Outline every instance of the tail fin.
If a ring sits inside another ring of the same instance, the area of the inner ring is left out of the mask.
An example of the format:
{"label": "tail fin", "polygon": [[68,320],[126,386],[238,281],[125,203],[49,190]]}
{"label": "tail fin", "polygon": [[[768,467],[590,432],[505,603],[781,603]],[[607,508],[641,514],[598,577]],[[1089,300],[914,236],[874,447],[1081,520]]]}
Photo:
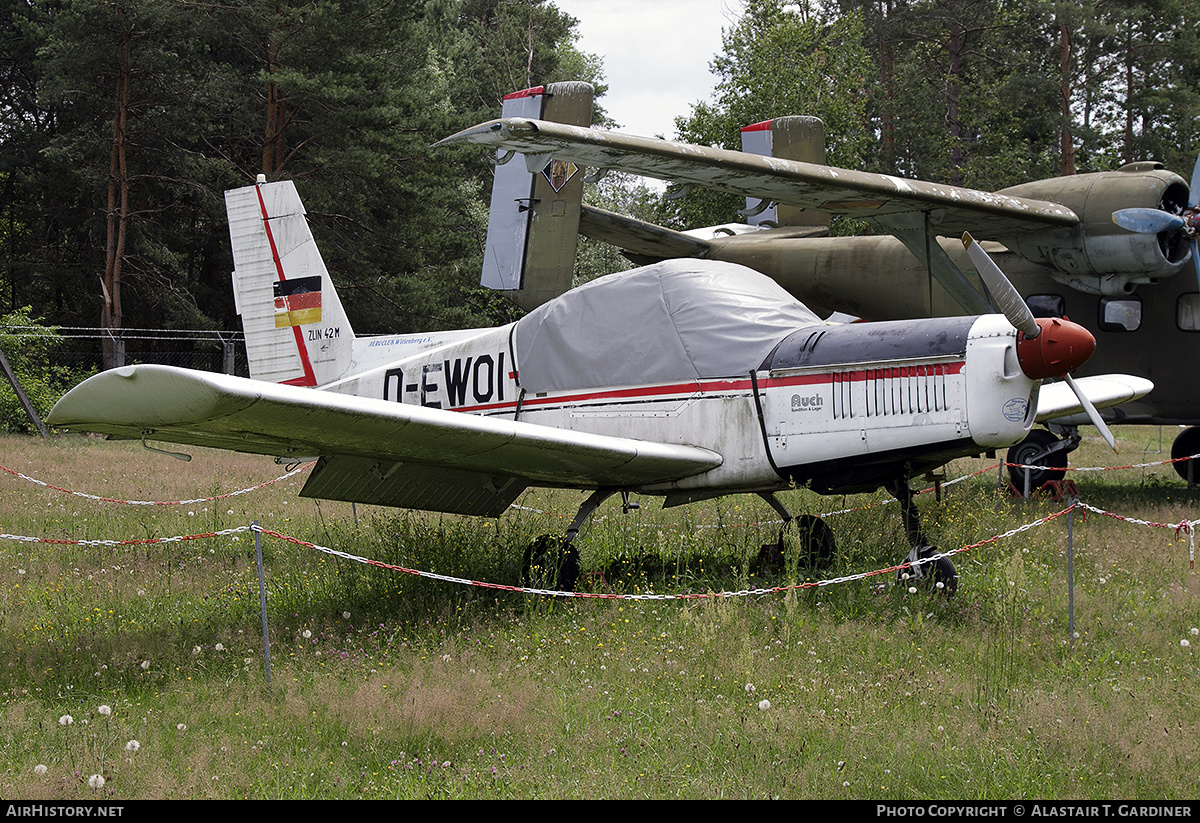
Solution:
{"label": "tail fin", "polygon": [[[824,124],[818,117],[786,116],[750,125],[742,129],[742,151],[748,153],[823,165],[826,158]],[[792,206],[772,204],[760,210],[761,202],[747,197],[747,217],[750,225],[805,226],[829,226],[827,213]]]}
{"label": "tail fin", "polygon": [[[527,311],[571,288],[582,200],[583,170],[572,164],[541,157],[534,161],[530,156],[524,163],[501,160],[495,171],[481,284],[502,291]],[[508,95],[503,102],[502,116],[540,119],[587,127],[591,122],[593,87],[576,81],[536,87]],[[544,163],[540,168],[530,168],[534,162]]]}
{"label": "tail fin", "polygon": [[354,335],[306,221],[304,208],[291,180],[230,190],[225,195],[234,260],[233,285],[236,308],[242,319],[251,376],[260,380],[304,386],[320,386],[339,378],[350,366]]}

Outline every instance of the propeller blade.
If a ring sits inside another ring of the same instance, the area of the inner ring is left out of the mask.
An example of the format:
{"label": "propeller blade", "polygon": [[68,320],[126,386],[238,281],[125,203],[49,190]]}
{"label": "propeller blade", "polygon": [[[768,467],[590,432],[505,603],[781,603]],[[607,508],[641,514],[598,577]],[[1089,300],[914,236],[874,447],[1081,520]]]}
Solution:
{"label": "propeller blade", "polygon": [[1036,338],[1041,330],[1026,303],[999,267],[972,237],[967,233],[963,235],[962,241],[972,262],[996,304],[1012,325],[1028,339]]}
{"label": "propeller blade", "polygon": [[1064,378],[1080,402],[1091,421],[1111,448],[1117,452],[1114,437],[1097,410],[1078,385],[1072,376],[1068,372]]}
{"label": "propeller blade", "polygon": [[1128,208],[1113,212],[1112,217],[1114,223],[1130,231],[1146,234],[1156,234],[1166,231],[1173,231],[1182,228],[1185,224],[1183,218],[1157,209],[1145,208]]}

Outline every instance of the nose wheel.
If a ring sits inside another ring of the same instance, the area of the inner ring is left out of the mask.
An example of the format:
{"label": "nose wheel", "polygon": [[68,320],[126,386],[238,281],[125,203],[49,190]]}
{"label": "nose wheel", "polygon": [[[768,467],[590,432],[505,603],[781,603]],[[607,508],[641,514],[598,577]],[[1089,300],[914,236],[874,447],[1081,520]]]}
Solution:
{"label": "nose wheel", "polygon": [[[1022,496],[1027,496],[1049,482],[1060,481],[1065,477],[1068,460],[1068,453],[1074,446],[1070,439],[1062,439],[1046,429],[1032,429],[1024,440],[1009,449],[1007,453],[1008,470],[1013,485]],[[1022,466],[1036,466],[1028,470]]]}

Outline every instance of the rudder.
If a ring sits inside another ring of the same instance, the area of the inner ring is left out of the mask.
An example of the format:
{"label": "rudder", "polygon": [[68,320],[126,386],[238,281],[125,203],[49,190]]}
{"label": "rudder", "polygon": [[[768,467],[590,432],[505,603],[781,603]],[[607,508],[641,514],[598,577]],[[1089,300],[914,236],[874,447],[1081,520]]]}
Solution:
{"label": "rudder", "polygon": [[305,218],[306,212],[291,180],[230,190],[225,195],[235,267],[232,277],[236,309],[242,320],[251,376],[258,380],[304,386],[320,386],[342,377],[351,363],[354,335]]}
{"label": "rudder", "polygon": [[[583,192],[583,170],[572,164],[539,156],[522,162],[514,158],[498,161],[493,184],[481,285],[500,290],[528,311],[571,288]],[[591,122],[593,87],[583,82],[564,82],[535,87],[508,95],[503,102],[502,116],[538,119],[587,127]]]}

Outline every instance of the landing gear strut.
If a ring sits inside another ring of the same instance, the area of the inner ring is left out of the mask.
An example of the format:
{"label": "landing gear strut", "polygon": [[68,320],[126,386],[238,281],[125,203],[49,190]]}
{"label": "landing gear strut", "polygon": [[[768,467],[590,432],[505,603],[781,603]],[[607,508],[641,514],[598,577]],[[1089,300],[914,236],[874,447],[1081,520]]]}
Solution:
{"label": "landing gear strut", "polygon": [[[580,557],[574,542],[582,525],[606,499],[616,493],[617,489],[603,488],[595,490],[580,507],[564,536],[550,535],[541,536],[526,548],[522,568],[522,579],[525,585],[561,591],[574,591],[580,572]],[[623,497],[626,509],[637,508],[637,504],[630,504],[626,492]]]}
{"label": "landing gear strut", "polygon": [[797,561],[800,568],[825,568],[832,559],[836,546],[833,532],[822,518],[811,515],[793,517],[773,493],[761,491],[760,495],[785,521],[777,542],[762,546],[757,557],[757,568],[764,574],[776,573],[783,570],[786,562],[785,551],[785,533],[793,535],[798,552]]}
{"label": "landing gear strut", "polygon": [[899,504],[907,538],[911,546],[907,559],[908,569],[899,571],[897,579],[903,579],[905,575],[918,580],[931,580],[935,585],[940,583],[947,596],[956,592],[958,577],[954,564],[946,557],[935,557],[940,551],[928,541],[920,524],[919,513],[907,481],[902,477],[886,483],[885,489],[896,498]]}

